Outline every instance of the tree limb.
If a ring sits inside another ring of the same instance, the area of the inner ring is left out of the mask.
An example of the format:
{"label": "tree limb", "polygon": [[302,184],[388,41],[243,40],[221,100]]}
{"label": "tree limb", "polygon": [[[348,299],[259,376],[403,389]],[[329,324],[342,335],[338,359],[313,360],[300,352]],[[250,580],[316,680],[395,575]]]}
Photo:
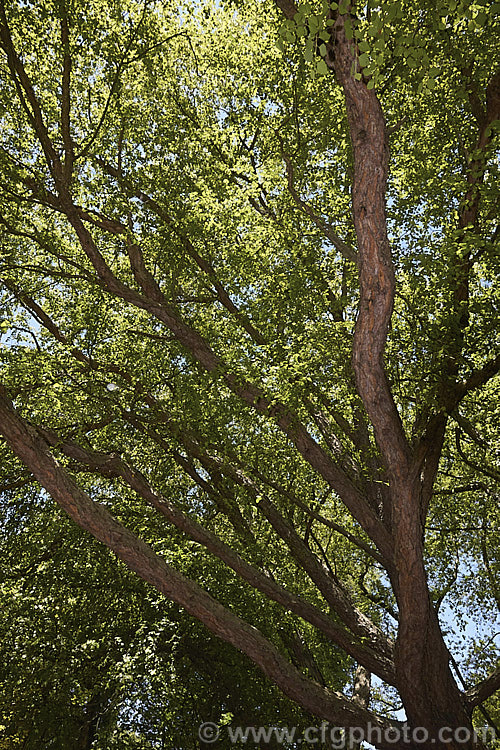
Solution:
{"label": "tree limb", "polygon": [[283,151],[283,144],[280,138],[281,150],[281,155],[286,167],[288,189],[290,194],[297,205],[313,222],[321,231],[333,246],[348,260],[357,265],[359,261],[358,254],[353,248],[342,240],[334,231],[330,224],[326,222],[313,210],[309,204],[301,199],[295,187],[293,165],[290,157]]}
{"label": "tree limb", "polygon": [[188,579],[163,561],[152,549],[122,525],[118,523],[104,507],[94,501],[78,487],[68,473],[55,461],[42,437],[23,421],[11,404],[4,387],[0,385],[0,430],[12,449],[57,502],[77,524],[111,549],[133,571],[202,622],[216,635],[247,654],[271,680],[277,684],[287,696],[315,715],[342,726],[363,726],[370,722],[375,726],[388,727],[391,723],[381,719],[371,712],[356,705],[339,693],[330,692],[305,677],[285,659],[281,653],[262,634],[215,600],[196,583]]}
{"label": "tree limb", "polygon": [[475,686],[466,691],[465,695],[469,706],[471,708],[478,706],[500,689],[500,667],[498,667],[483,680],[475,685]]}

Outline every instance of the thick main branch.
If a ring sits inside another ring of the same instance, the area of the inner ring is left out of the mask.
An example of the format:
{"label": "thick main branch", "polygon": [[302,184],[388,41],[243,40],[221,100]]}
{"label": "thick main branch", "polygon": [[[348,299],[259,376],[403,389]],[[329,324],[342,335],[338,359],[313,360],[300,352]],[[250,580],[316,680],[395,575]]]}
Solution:
{"label": "thick main branch", "polygon": [[169,566],[146,544],[114,519],[108,511],[82,491],[66,471],[52,456],[44,439],[22,419],[13,407],[4,388],[0,385],[0,430],[11,448],[42,485],[77,524],[111,549],[135,572],[206,625],[213,633],[245,653],[259,666],[263,673],[282,689],[284,693],[313,714],[339,725],[350,727],[366,726],[370,721],[373,726],[389,726],[374,714],[355,705],[341,694],[330,692],[305,677],[283,657],[273,644],[258,631],[215,600],[197,584]]}

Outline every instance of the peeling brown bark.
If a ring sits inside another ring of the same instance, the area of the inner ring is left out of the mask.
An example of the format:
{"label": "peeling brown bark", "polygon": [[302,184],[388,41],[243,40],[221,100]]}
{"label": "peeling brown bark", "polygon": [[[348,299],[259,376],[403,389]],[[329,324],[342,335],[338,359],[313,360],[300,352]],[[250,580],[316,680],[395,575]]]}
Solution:
{"label": "peeling brown bark", "polygon": [[425,727],[436,735],[442,726],[471,726],[470,718],[449,666],[450,659],[429,594],[423,556],[422,491],[428,495],[433,482],[444,429],[442,424],[433,436],[439,438],[424,481],[424,488],[395,404],[385,371],[383,358],[393,306],[395,287],[394,273],[387,231],[385,200],[388,171],[388,139],[383,113],[374,89],[368,89],[365,80],[356,81],[352,74],[356,56],[355,46],[345,36],[345,16],[338,14],[333,31],[333,46],[329,51],[329,61],[344,92],[349,129],[354,159],[354,176],[352,206],[359,256],[360,302],[353,349],[353,365],[358,390],[375,431],[378,446],[383,457],[389,483],[391,515],[384,519],[390,530],[393,542],[395,575],[393,583],[399,610],[399,623],[395,657],[398,687],[411,725]]}
{"label": "peeling brown bark", "polygon": [[334,26],[335,40],[332,65],[344,92],[348,122],[354,160],[354,177],[352,199],[352,210],[358,243],[360,292],[360,303],[353,350],[353,364],[358,390],[375,430],[378,444],[385,461],[389,477],[406,476],[410,457],[408,445],[386,376],[383,359],[386,340],[393,307],[395,285],[394,272],[387,232],[385,200],[388,171],[388,140],[385,122],[380,104],[374,90],[368,90],[365,80],[356,81],[351,72],[356,59],[353,44],[345,37],[344,24],[345,16],[339,15]]}

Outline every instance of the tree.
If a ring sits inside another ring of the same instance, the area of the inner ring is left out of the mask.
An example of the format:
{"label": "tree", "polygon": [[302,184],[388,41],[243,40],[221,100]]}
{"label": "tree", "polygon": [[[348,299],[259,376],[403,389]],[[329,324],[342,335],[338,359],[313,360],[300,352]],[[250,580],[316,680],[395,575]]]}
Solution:
{"label": "tree", "polygon": [[[300,708],[337,727],[380,729],[377,747],[392,747],[400,723],[368,694],[370,672],[402,701],[410,729],[425,728],[438,748],[480,748],[482,740],[439,737],[442,727],[472,731],[474,710],[489,700],[500,684],[494,656],[478,650],[463,683],[438,613],[445,597],[461,595],[488,620],[498,601],[496,546],[498,542],[498,427],[494,419],[498,370],[498,200],[494,144],[500,112],[497,4],[462,2],[304,3],[185,4],[75,2],[1,3],[2,90],[2,284],[4,309],[0,430],[9,449],[5,488],[31,476],[78,525],[112,550],[135,573],[245,655]],[[348,656],[357,676],[351,698],[345,693],[341,653]],[[411,732],[400,745],[420,746]],[[460,601],[448,605],[460,617]]]}

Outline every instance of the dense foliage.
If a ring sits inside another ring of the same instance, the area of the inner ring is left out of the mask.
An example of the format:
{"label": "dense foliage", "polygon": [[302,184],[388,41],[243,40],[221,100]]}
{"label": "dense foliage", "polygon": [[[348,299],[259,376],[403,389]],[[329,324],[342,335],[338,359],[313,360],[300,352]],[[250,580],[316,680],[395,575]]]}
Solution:
{"label": "dense foliage", "polygon": [[[385,0],[381,3],[196,2],[1,1],[0,283],[2,480],[1,699],[7,708],[1,722],[8,747],[70,747],[78,735],[82,747],[195,747],[199,722],[303,725],[323,719],[340,726],[389,725],[402,704],[412,725],[439,727],[498,721],[495,629],[498,623],[499,459],[498,387],[499,351],[498,152],[500,90],[498,2]],[[353,693],[351,684],[359,669],[376,675],[370,695]],[[229,645],[210,637],[176,605],[180,604]],[[50,496],[83,528],[112,550],[101,547],[65,517]]]}

